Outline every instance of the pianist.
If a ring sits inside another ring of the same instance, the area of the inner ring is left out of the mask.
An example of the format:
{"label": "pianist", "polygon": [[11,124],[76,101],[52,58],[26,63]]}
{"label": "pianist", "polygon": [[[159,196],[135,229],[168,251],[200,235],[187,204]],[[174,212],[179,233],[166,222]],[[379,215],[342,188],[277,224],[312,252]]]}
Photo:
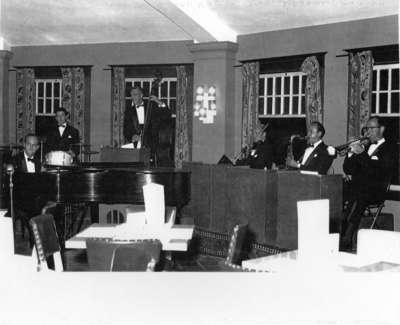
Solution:
{"label": "pianist", "polygon": [[[37,173],[41,171],[41,164],[40,160],[36,155],[37,152],[40,146],[38,137],[34,134],[26,134],[24,141],[23,151],[13,157],[11,161],[17,176],[26,178],[26,173]],[[31,197],[29,198],[18,196],[17,195],[14,203],[15,209],[15,217],[21,220],[23,232],[26,227],[29,232],[30,247],[33,247],[33,237],[30,230],[29,221],[33,216],[40,214],[40,206],[41,208],[40,196]]]}
{"label": "pianist", "polygon": [[46,152],[55,151],[63,151],[68,152],[71,156],[75,158],[79,153],[79,146],[77,145],[79,142],[79,131],[68,123],[67,122],[67,118],[69,114],[63,107],[56,109],[55,115],[55,119],[57,124],[53,126],[50,130],[47,135]]}
{"label": "pianist", "polygon": [[31,173],[40,172],[41,168],[41,163],[39,159],[36,154],[40,146],[38,137],[34,134],[27,134],[24,139],[23,151],[19,153],[13,157],[11,162],[16,172]]}

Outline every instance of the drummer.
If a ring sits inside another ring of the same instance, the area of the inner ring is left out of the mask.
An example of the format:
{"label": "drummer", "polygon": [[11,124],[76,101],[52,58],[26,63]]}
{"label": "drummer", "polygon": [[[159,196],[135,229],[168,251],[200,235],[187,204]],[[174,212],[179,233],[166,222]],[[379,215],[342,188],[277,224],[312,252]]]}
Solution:
{"label": "drummer", "polygon": [[55,119],[57,123],[50,130],[47,135],[46,150],[47,152],[54,151],[63,151],[68,152],[75,160],[79,153],[79,145],[75,145],[79,143],[79,131],[75,128],[70,125],[67,121],[69,114],[65,108],[61,107],[56,109],[55,114]]}

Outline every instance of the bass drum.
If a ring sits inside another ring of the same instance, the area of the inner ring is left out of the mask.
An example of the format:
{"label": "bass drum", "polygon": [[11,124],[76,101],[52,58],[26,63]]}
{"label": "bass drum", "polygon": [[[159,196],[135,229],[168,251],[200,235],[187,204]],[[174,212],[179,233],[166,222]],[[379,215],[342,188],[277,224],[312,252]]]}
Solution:
{"label": "bass drum", "polygon": [[47,154],[45,158],[45,162],[47,165],[58,166],[71,166],[73,163],[73,158],[69,153],[62,151],[52,151]]}

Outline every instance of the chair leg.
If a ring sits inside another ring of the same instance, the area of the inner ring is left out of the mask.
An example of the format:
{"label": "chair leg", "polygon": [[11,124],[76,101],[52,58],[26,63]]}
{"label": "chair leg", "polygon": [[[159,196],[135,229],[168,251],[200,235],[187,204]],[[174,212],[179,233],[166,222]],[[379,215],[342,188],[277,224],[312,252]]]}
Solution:
{"label": "chair leg", "polygon": [[371,225],[370,229],[374,229],[374,227],[377,223],[376,221],[380,214],[382,209],[383,209],[383,205],[379,206],[374,216],[373,221]]}

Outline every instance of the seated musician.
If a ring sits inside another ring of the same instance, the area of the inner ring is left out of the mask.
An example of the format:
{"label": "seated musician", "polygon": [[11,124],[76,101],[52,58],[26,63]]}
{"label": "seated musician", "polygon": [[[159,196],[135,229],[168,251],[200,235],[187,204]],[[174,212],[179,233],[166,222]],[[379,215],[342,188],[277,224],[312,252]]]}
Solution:
{"label": "seated musician", "polygon": [[340,245],[341,250],[351,250],[353,237],[358,230],[362,215],[366,207],[371,204],[383,201],[390,181],[395,160],[394,155],[395,150],[392,145],[387,142],[383,136],[385,128],[380,118],[376,116],[371,116],[367,123],[366,137],[369,139],[369,143],[354,142],[350,146],[350,151],[344,160],[343,169],[347,176],[348,182],[344,184],[347,189],[344,193],[344,199],[347,203],[343,216]]}
{"label": "seated musician", "polygon": [[79,136],[79,131],[68,123],[67,124],[67,119],[69,114],[65,108],[60,107],[56,109],[55,115],[55,119],[57,123],[49,132],[47,135],[46,150],[47,152],[54,151],[64,151],[69,153],[72,157],[76,158],[79,153],[79,146],[78,144],[80,139]]}
{"label": "seated musician", "polygon": [[[15,172],[22,177],[24,173],[37,173],[41,171],[41,163],[39,158],[36,154],[40,146],[38,137],[34,134],[27,134],[24,139],[23,151],[12,157],[11,163],[13,164]],[[29,220],[36,215],[40,214],[40,199],[37,195],[34,199],[30,198],[20,197],[17,195],[14,203],[15,209],[15,216],[20,219],[24,227],[30,229],[29,224]],[[30,232],[30,240],[31,248],[33,245],[33,238]]]}
{"label": "seated musician", "polygon": [[249,154],[248,161],[250,168],[261,169],[271,169],[273,164],[273,146],[268,136],[267,138],[267,128],[260,128],[256,131],[255,138],[255,142]]}
{"label": "seated musician", "polygon": [[313,171],[317,172],[322,175],[326,174],[332,163],[336,155],[335,149],[326,145],[322,140],[325,133],[324,126],[319,122],[315,121],[310,124],[308,131],[308,137],[307,141],[308,145],[299,161],[295,161],[292,157],[287,157],[286,165],[291,168],[309,171]]}
{"label": "seated musician", "polygon": [[[132,100],[132,104],[125,109],[123,129],[124,138],[126,143],[133,143],[135,148],[145,147],[150,149],[153,160],[159,148],[159,132],[161,128],[165,130],[165,126],[171,123],[171,113],[166,104],[153,95],[150,95],[150,105],[145,106],[143,98],[143,92],[142,88],[138,86],[134,86],[130,91]],[[148,115],[148,110],[151,110],[149,117]]]}

